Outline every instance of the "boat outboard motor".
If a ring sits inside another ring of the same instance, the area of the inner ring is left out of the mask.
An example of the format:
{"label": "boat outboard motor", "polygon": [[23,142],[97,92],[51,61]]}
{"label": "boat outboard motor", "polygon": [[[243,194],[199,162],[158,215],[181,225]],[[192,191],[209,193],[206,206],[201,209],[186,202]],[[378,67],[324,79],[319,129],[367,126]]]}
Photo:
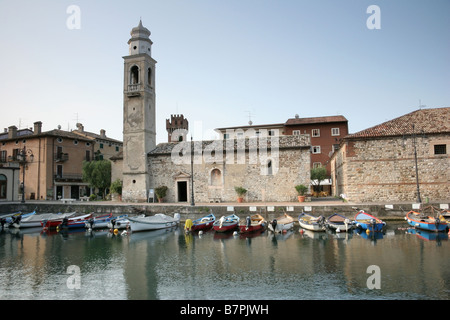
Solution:
{"label": "boat outboard motor", "polygon": [[68,218],[66,217],[64,217],[62,221],[61,226],[64,227],[68,226]]}
{"label": "boat outboard motor", "polygon": [[116,222],[116,219],[112,219],[111,222],[113,232],[114,231]]}
{"label": "boat outboard motor", "polygon": [[278,220],[274,219],[271,224],[272,224],[273,231],[275,231],[277,226],[277,221]]}
{"label": "boat outboard motor", "polygon": [[5,222],[6,224],[6,219],[5,218],[1,218],[0,220],[1,226],[2,231],[4,228]]}
{"label": "boat outboard motor", "polygon": [[88,220],[89,226],[90,224],[90,229],[93,229],[94,220],[95,219],[91,218]]}
{"label": "boat outboard motor", "polygon": [[250,216],[247,216],[246,220],[247,224],[247,226],[246,224],[247,228],[251,226],[251,220]]}

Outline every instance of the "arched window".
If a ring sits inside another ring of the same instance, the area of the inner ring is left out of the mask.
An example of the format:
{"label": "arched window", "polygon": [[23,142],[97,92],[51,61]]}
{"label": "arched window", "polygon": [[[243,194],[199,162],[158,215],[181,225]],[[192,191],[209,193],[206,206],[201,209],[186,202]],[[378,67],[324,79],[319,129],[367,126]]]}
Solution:
{"label": "arched window", "polygon": [[1,174],[0,175],[0,199],[6,199],[7,195],[7,179],[5,175]]}
{"label": "arched window", "polygon": [[140,83],[139,82],[139,70],[138,66],[134,65],[130,70],[130,83],[131,85]]}
{"label": "arched window", "polygon": [[222,184],[222,178],[221,171],[218,169],[213,169],[211,172],[211,185],[214,186],[221,186]]}
{"label": "arched window", "polygon": [[269,175],[273,175],[273,173],[272,160],[269,160],[267,163],[267,174]]}

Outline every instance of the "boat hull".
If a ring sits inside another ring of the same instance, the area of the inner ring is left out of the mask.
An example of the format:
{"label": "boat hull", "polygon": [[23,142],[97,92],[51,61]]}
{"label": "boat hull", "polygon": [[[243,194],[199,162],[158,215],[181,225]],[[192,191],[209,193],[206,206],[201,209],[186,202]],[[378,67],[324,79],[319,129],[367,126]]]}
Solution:
{"label": "boat hull", "polygon": [[226,217],[221,217],[220,219],[215,221],[213,225],[213,230],[217,232],[222,233],[233,231],[238,229],[239,221],[239,217],[234,214]]}
{"label": "boat hull", "polygon": [[408,212],[406,217],[409,225],[418,229],[419,229],[431,232],[446,232],[448,229],[448,225],[446,221],[437,220],[433,218],[420,218],[417,213],[412,212]]}
{"label": "boat hull", "polygon": [[239,223],[239,229],[240,233],[251,233],[265,230],[266,225],[266,221],[265,220],[261,215],[257,214],[256,214],[249,217]]}
{"label": "boat hull", "polygon": [[177,226],[179,222],[179,216],[175,215],[173,218],[163,214],[156,214],[155,216],[151,216],[143,217],[144,216],[136,217],[129,217],[128,219],[130,222],[130,228],[132,232],[136,232],[157,230],[161,229],[170,228]]}
{"label": "boat hull", "polygon": [[325,225],[323,219],[323,217],[315,217],[305,214],[301,214],[298,219],[300,227],[301,227],[307,230],[319,232],[317,231],[324,231],[326,230]]}
{"label": "boat hull", "polygon": [[214,223],[216,220],[215,216],[213,214],[209,214],[209,215],[203,217],[192,221],[192,225],[188,225],[188,220],[186,221],[185,230],[187,232],[206,231],[212,228]]}
{"label": "boat hull", "polygon": [[50,219],[52,220],[45,220],[41,221],[41,225],[45,228],[47,229],[62,228],[67,229],[84,228],[86,222],[94,216],[91,213],[86,215],[80,216],[67,219],[67,224],[63,225],[64,218]]}
{"label": "boat hull", "polygon": [[291,230],[294,226],[294,219],[290,216],[286,214],[284,214],[284,215],[274,220],[268,224],[268,229],[273,232],[278,233],[287,232],[285,231]]}
{"label": "boat hull", "polygon": [[326,221],[326,226],[331,230],[347,232],[353,229],[353,224],[350,220],[343,216],[338,214],[334,214],[327,218]]}
{"label": "boat hull", "polygon": [[356,227],[373,232],[380,232],[384,229],[385,223],[381,220],[373,216],[362,211],[360,211],[355,217],[354,224]]}

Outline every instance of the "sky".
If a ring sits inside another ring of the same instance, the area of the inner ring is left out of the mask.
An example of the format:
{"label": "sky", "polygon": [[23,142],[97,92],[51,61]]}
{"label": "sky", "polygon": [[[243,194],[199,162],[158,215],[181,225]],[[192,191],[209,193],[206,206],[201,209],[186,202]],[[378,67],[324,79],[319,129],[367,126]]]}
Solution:
{"label": "sky", "polygon": [[[127,55],[131,29],[139,24],[140,19],[151,32],[152,56],[156,61],[156,116],[157,142],[167,142],[165,121],[172,114],[183,114],[189,121],[194,136],[209,139],[214,128],[244,125],[250,120],[255,124],[283,123],[297,114],[301,117],[344,115],[348,120],[351,134],[422,108],[450,107],[450,0],[319,0],[138,0],[116,1],[94,0],[0,0],[0,123],[1,129],[14,125],[20,128],[32,127],[34,122],[43,121],[43,131],[55,129],[74,130],[77,122],[82,123],[86,131],[97,132],[104,128],[108,137],[122,140],[123,114],[123,56]],[[367,9],[373,5],[378,6],[376,11]]]}

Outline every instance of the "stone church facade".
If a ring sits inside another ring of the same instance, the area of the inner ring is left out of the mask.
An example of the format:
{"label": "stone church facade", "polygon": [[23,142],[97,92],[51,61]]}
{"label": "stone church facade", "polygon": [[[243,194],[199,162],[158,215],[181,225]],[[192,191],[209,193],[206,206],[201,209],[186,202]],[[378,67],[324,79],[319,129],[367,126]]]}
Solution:
{"label": "stone church facade", "polygon": [[155,80],[156,62],[151,55],[150,31],[140,24],[132,29],[129,43],[129,55],[124,57],[124,70],[123,155],[122,166],[123,186],[122,199],[126,202],[146,202],[157,187],[168,186],[168,191],[165,202],[235,202],[237,197],[234,187],[242,187],[248,190],[245,197],[246,201],[295,201],[297,194],[294,185],[303,184],[308,186],[310,182],[310,135],[268,137],[264,136],[251,138],[208,141],[185,141],[156,144],[155,101]]}

